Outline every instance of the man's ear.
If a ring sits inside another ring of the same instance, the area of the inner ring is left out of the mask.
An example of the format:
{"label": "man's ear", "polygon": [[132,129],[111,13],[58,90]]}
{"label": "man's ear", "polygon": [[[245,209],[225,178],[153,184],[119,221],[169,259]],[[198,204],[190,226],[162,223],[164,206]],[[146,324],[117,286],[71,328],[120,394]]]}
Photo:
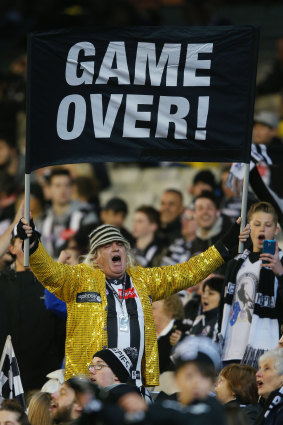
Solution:
{"label": "man's ear", "polygon": [[77,412],[82,412],[83,408],[82,404],[78,401],[77,400],[74,404],[74,411]]}
{"label": "man's ear", "polygon": [[275,232],[275,235],[278,235],[279,229],[280,229],[278,224],[277,224]]}
{"label": "man's ear", "polygon": [[114,381],[116,382],[120,382],[119,378],[115,375],[114,376]]}

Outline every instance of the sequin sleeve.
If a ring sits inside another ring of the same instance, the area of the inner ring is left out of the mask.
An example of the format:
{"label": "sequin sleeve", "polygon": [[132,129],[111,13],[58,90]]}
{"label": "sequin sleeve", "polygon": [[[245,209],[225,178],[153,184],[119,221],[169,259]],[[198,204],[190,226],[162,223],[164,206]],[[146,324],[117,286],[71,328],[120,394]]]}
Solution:
{"label": "sequin sleeve", "polygon": [[145,276],[144,276],[148,289],[153,301],[164,298],[183,289],[193,286],[205,278],[224,263],[223,258],[214,245],[207,250],[183,263],[170,266],[144,269]]}
{"label": "sequin sleeve", "polygon": [[73,266],[59,263],[52,258],[47,252],[40,242],[37,249],[30,257],[30,268],[36,277],[42,285],[59,298],[66,302],[68,302],[75,297],[80,282],[82,271],[81,265]]}

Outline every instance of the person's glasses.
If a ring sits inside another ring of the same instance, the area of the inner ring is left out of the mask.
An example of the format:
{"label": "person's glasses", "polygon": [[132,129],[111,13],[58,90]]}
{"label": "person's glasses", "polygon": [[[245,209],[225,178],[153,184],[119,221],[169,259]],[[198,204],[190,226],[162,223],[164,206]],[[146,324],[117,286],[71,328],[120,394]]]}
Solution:
{"label": "person's glasses", "polygon": [[91,364],[88,366],[88,370],[90,371],[95,370],[100,370],[104,367],[109,367],[108,365],[104,364],[99,364],[95,365]]}

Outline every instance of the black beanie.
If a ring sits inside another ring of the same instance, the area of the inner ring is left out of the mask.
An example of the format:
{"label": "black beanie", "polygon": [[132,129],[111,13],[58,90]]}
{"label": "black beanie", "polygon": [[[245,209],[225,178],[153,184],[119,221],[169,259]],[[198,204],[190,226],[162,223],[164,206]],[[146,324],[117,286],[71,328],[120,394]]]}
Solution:
{"label": "black beanie", "polygon": [[133,363],[137,357],[137,349],[135,348],[128,347],[124,349],[114,348],[101,350],[95,353],[93,357],[98,357],[104,360],[113,372],[118,378],[121,383],[125,383],[132,378]]}

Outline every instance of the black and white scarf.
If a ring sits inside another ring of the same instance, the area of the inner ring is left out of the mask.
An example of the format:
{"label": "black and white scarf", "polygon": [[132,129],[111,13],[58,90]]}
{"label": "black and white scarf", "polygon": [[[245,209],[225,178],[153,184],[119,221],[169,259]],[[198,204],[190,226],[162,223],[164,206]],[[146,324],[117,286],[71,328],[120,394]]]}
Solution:
{"label": "black and white scarf", "polygon": [[[282,412],[283,408],[283,386],[280,387],[280,388],[272,392],[268,398],[265,402],[263,406],[263,409],[260,415],[257,419],[255,423],[255,425],[261,425],[271,423],[273,423],[271,417],[275,415],[275,414],[278,415],[280,408],[280,414],[283,416]],[[278,423],[280,422],[275,422]]]}
{"label": "black and white scarf", "polygon": [[[251,144],[251,154],[250,167],[249,182],[252,189],[255,194],[261,201],[270,202],[275,209],[278,215],[278,220],[282,228],[283,226],[283,199],[278,196],[263,180],[258,171],[257,164],[264,163],[270,166],[283,163],[283,145],[263,145]],[[234,163],[231,167],[226,184],[228,187],[232,188],[237,186],[237,181],[242,181],[244,178],[244,164],[240,163]]]}
{"label": "black and white scarf", "polygon": [[[255,301],[249,336],[249,341],[244,354],[243,358],[241,362],[257,368],[258,362],[258,358],[266,351],[275,348],[278,342],[279,335],[278,310],[275,300],[274,290],[276,277],[270,269],[262,267],[260,271],[259,280]],[[243,253],[238,255],[232,260],[229,263],[226,276],[229,276],[229,280],[225,287],[224,300],[224,304],[221,328],[219,337],[219,341],[223,349],[227,327],[229,320],[236,288],[236,279],[238,271],[242,265],[249,257],[259,255],[256,253],[252,253],[246,249]],[[269,334],[269,338],[262,338],[260,330],[268,325],[267,321],[271,322],[268,324],[272,327],[276,326],[278,330],[276,339]],[[282,258],[283,254],[281,250],[278,255]]]}

